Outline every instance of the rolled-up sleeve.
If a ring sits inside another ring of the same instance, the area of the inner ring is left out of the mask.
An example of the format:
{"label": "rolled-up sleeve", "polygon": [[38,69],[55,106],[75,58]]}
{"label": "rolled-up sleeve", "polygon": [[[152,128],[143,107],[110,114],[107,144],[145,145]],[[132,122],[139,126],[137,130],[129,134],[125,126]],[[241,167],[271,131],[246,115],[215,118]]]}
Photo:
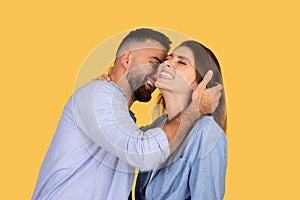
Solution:
{"label": "rolled-up sleeve", "polygon": [[75,121],[78,131],[88,137],[103,149],[122,160],[133,167],[139,168],[144,171],[153,169],[160,165],[169,156],[169,147],[167,137],[161,128],[155,128],[145,131],[141,131],[130,117],[128,107],[128,103],[121,89],[116,84],[99,81],[94,81],[76,91],[73,96],[73,111]]}

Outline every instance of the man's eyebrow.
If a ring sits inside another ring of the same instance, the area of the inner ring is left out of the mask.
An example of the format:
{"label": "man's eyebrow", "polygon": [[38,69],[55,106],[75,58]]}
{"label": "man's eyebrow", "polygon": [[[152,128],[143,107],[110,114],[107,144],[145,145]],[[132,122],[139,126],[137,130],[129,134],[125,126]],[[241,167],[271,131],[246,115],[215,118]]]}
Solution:
{"label": "man's eyebrow", "polygon": [[162,62],[158,57],[152,56],[151,58],[155,59],[159,62],[161,63]]}

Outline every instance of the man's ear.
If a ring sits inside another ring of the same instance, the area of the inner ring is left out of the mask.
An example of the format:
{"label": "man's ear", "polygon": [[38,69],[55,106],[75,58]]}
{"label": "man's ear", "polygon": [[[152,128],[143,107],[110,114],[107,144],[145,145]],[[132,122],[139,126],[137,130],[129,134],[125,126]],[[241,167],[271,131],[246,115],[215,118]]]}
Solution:
{"label": "man's ear", "polygon": [[130,51],[126,51],[121,54],[121,59],[120,57],[122,65],[127,69],[129,69],[131,62],[131,60],[132,56]]}
{"label": "man's ear", "polygon": [[114,68],[113,66],[109,68],[108,73],[109,77],[113,72]]}

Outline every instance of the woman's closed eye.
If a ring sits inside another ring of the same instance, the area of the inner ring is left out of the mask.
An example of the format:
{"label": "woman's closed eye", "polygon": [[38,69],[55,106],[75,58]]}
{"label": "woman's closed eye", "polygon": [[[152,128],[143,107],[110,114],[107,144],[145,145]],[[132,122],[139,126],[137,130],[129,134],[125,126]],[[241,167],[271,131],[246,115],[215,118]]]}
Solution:
{"label": "woman's closed eye", "polygon": [[182,61],[178,61],[178,63],[182,65],[186,65],[186,63]]}

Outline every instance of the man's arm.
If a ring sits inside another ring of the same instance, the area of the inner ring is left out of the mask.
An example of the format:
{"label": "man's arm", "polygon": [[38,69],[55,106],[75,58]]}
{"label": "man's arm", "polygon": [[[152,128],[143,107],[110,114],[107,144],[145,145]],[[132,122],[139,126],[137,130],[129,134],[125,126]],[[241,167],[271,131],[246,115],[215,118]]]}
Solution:
{"label": "man's arm", "polygon": [[117,158],[125,162],[132,167],[139,168],[144,171],[153,169],[159,166],[169,155],[169,147],[168,140],[162,129],[158,127],[145,131],[140,130],[130,116],[128,108],[128,102],[122,91],[116,84],[99,81],[93,81],[75,92],[73,96],[73,115],[79,135],[87,150],[92,154],[100,161],[112,168],[119,167],[120,164]]}
{"label": "man's arm", "polygon": [[[85,96],[96,93],[92,97],[96,99],[95,102],[89,100],[80,106],[76,103],[75,110],[81,107],[81,111],[77,111],[79,118],[78,122],[86,121],[76,126],[83,127],[83,132],[89,136],[96,143],[103,148],[127,163],[132,166],[141,169],[142,171],[154,169],[158,166],[168,157],[169,153],[174,151],[180,144],[196,120],[205,114],[212,113],[217,106],[221,95],[220,92],[223,87],[219,85],[210,89],[206,89],[206,85],[211,79],[213,73],[207,73],[202,81],[193,93],[192,103],[180,114],[168,122],[162,128],[155,128],[145,131],[140,130],[132,120],[129,115],[126,101],[119,101],[118,96],[122,96],[122,92],[112,92],[114,88],[97,87],[104,90],[93,91],[87,92]],[[87,107],[94,103],[96,106],[87,111]],[[91,126],[93,123],[95,126]]]}

